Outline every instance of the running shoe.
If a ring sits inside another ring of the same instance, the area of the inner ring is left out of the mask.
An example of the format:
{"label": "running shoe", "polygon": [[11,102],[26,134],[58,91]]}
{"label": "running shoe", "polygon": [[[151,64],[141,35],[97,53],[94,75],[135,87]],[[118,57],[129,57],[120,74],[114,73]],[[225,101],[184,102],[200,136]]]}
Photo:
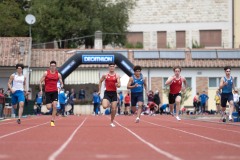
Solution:
{"label": "running shoe", "polygon": [[18,124],[21,124],[21,120],[19,118],[17,121]]}
{"label": "running shoe", "polygon": [[53,127],[55,126],[55,123],[52,121],[51,120],[50,126]]}
{"label": "running shoe", "polygon": [[176,116],[176,118],[179,122],[181,120],[179,116]]}
{"label": "running shoe", "polygon": [[138,116],[135,121],[135,123],[139,123],[140,119]]}
{"label": "running shoe", "polygon": [[112,127],[117,127],[112,123],[109,125]]}
{"label": "running shoe", "polygon": [[229,117],[229,121],[231,121],[232,123],[233,119],[231,115],[230,114]]}

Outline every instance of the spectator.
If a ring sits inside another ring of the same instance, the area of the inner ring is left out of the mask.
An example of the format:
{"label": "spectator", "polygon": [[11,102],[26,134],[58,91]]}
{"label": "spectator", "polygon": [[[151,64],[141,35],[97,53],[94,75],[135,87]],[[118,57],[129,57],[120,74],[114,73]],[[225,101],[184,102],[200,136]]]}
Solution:
{"label": "spectator", "polygon": [[119,99],[120,103],[119,101],[120,105],[121,114],[123,114],[123,109],[124,111],[123,107],[123,103],[124,97],[122,91],[120,91],[119,94]]}
{"label": "spectator", "polygon": [[154,96],[152,89],[151,91],[150,89],[147,95],[148,95],[148,102],[153,102]]}
{"label": "spectator", "polygon": [[[153,102],[158,106],[158,109],[161,102],[159,94],[159,92],[160,91],[156,90],[153,98]],[[157,114],[159,111],[159,110],[155,113]]]}
{"label": "spectator", "polygon": [[130,111],[130,102],[131,100],[129,92],[128,91],[124,98],[124,103],[125,107],[124,111],[124,115],[130,115],[131,114]]}
{"label": "spectator", "polygon": [[160,114],[163,114],[165,112],[166,114],[166,109],[170,106],[167,104],[162,104],[160,108]]}
{"label": "spectator", "polygon": [[206,103],[209,98],[205,93],[205,92],[204,90],[200,96],[199,95],[200,101],[200,106],[199,113],[205,113],[205,109]]}
{"label": "spectator", "polygon": [[220,108],[221,96],[219,90],[218,91],[217,89],[216,94],[214,99],[216,103],[216,114],[219,114],[220,112]]}
{"label": "spectator", "polygon": [[100,97],[97,91],[95,90],[93,94],[92,93],[93,98],[92,98],[94,109],[94,114],[97,115],[98,115],[99,110],[100,112],[99,108],[100,104],[101,100],[100,102]]}
{"label": "spectator", "polygon": [[85,90],[84,89],[80,89],[79,94],[79,99],[81,100],[85,100]]}
{"label": "spectator", "polygon": [[76,94],[74,89],[72,88],[70,93],[69,94],[69,98],[72,93],[73,95],[73,99],[75,100],[76,98]]}
{"label": "spectator", "polygon": [[153,102],[149,102],[148,105],[148,107],[149,115],[154,116],[155,116],[155,115],[158,110],[158,105],[157,104]]}
{"label": "spectator", "polygon": [[68,102],[71,106],[71,110],[69,111],[70,115],[73,115],[74,113],[74,100],[75,100],[74,96],[74,92],[72,92],[69,97],[69,101]]}
{"label": "spectator", "polygon": [[238,107],[240,106],[238,106],[239,98],[238,92],[239,91],[235,90],[233,96],[234,105],[237,111],[238,111]]}
{"label": "spectator", "polygon": [[193,100],[194,112],[194,114],[198,113],[196,112],[199,111],[200,102],[199,97],[199,93],[197,92],[198,93],[194,96]]}
{"label": "spectator", "polygon": [[42,92],[38,92],[38,94],[36,96],[36,102],[35,102],[37,107],[34,109],[35,115],[41,114],[41,109],[43,102]]}
{"label": "spectator", "polygon": [[65,117],[65,106],[67,97],[65,96],[64,89],[61,89],[61,90],[58,96],[59,100],[60,108],[60,112],[63,117]]}
{"label": "spectator", "polygon": [[4,89],[2,88],[0,88],[0,118],[4,117],[3,116],[3,111],[5,106],[5,102]]}

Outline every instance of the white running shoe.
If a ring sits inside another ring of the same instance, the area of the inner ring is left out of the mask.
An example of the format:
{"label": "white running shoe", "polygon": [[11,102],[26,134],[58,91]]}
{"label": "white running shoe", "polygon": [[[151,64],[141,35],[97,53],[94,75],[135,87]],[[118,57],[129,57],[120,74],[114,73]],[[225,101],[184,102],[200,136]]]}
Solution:
{"label": "white running shoe", "polygon": [[109,125],[112,127],[117,127],[112,123]]}
{"label": "white running shoe", "polygon": [[233,121],[233,119],[231,115],[229,115],[229,121]]}
{"label": "white running shoe", "polygon": [[139,123],[140,119],[138,116],[135,121],[135,123]]}
{"label": "white running shoe", "polygon": [[176,116],[176,118],[179,122],[181,120],[179,116]]}

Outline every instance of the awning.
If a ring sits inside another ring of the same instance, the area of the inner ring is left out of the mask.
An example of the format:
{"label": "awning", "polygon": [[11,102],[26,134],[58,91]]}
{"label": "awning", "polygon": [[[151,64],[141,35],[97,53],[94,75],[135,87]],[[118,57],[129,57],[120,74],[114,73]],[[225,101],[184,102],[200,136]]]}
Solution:
{"label": "awning", "polygon": [[[94,70],[90,69],[92,70],[76,70],[71,73],[64,81],[64,84],[84,84],[88,83],[97,84],[99,83],[99,72],[98,70]],[[40,81],[40,80],[43,75],[45,71],[46,70],[33,70],[31,73],[30,80],[30,84],[33,85],[38,85]]]}

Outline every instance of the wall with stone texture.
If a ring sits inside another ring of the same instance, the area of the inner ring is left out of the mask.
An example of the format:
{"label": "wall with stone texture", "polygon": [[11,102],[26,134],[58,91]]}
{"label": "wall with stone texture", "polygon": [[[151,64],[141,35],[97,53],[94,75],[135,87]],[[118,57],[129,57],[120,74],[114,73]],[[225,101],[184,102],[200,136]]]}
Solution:
{"label": "wall with stone texture", "polygon": [[195,41],[199,43],[199,30],[222,30],[222,47],[227,48],[232,48],[232,1],[228,0],[199,0],[201,1],[193,0],[137,0],[135,8],[130,12],[130,22],[128,30],[134,32],[143,32],[144,38],[143,44],[145,49],[157,49],[157,31],[167,31],[167,41],[168,47],[172,48],[176,48],[176,31],[186,31],[186,47],[192,48],[192,42]]}

